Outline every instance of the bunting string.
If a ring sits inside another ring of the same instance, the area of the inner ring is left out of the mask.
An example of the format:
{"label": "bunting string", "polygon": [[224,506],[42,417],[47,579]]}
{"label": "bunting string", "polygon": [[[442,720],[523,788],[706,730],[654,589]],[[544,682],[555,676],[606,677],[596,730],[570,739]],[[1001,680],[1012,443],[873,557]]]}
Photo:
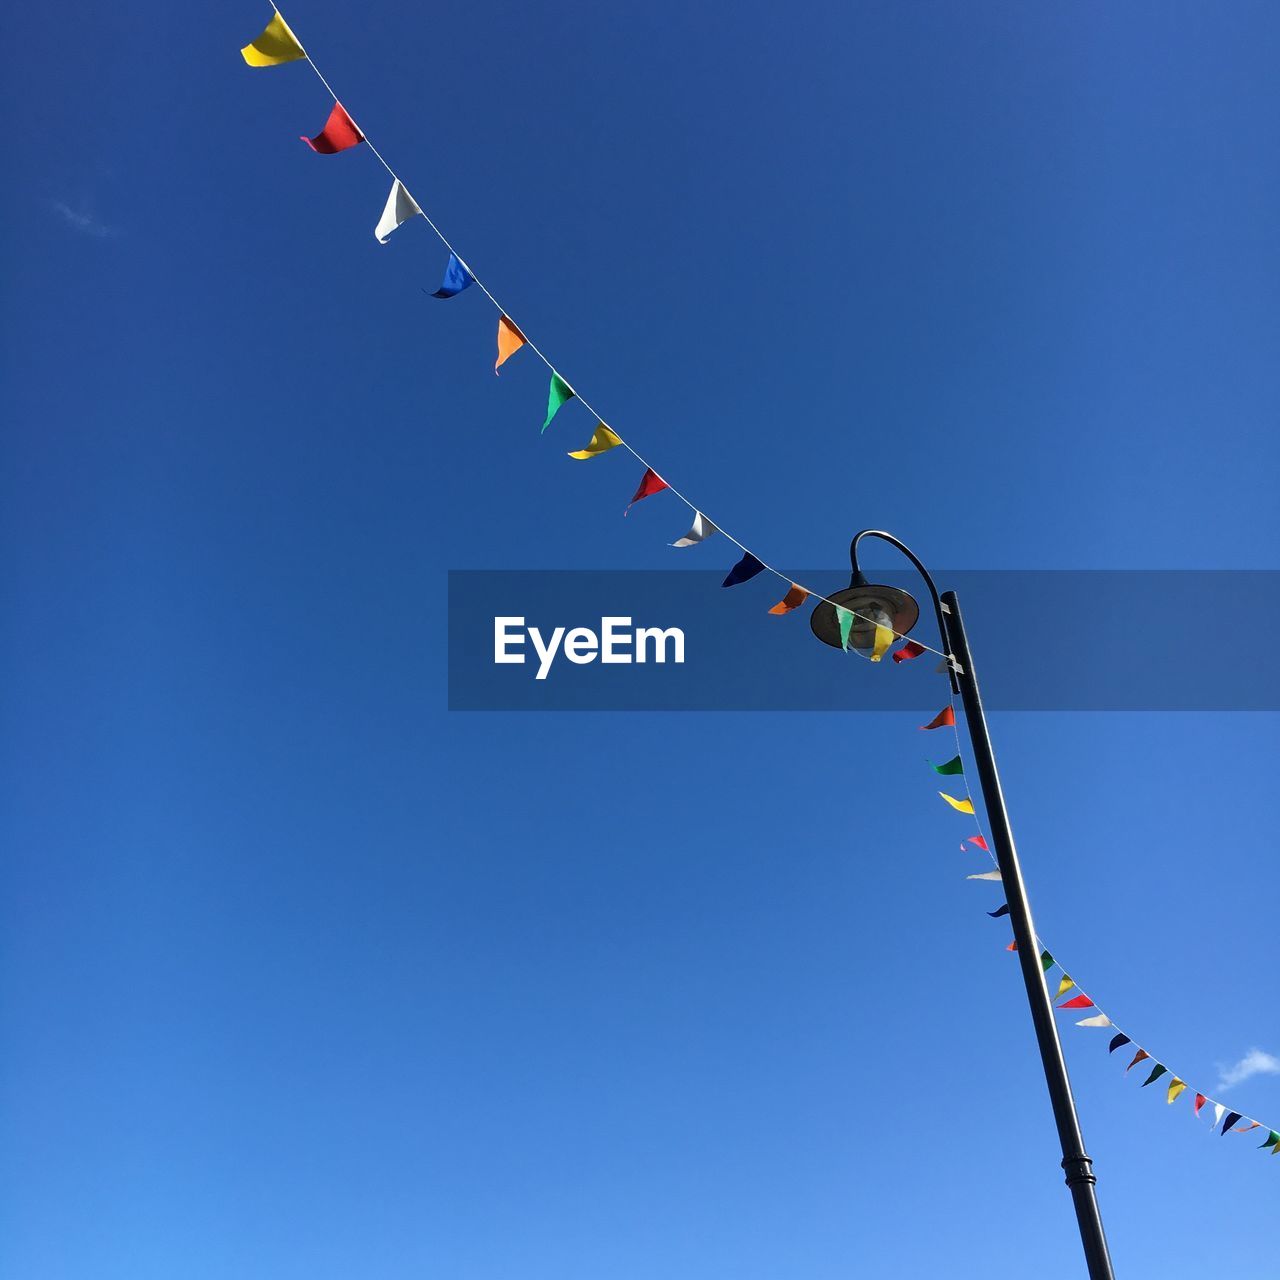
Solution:
{"label": "bunting string", "polygon": [[[500,325],[506,322],[521,340],[504,353],[500,348],[498,366],[521,345],[527,345],[552,374],[552,399],[554,403],[557,381],[568,391],[569,386],[553,363],[523,329],[517,329],[508,312],[471,264],[460,253],[417,200],[366,133],[351,116],[309,52],[302,45],[272,0],[273,18],[264,32],[241,52],[248,64],[257,67],[273,66],[288,61],[304,59],[341,113],[341,117],[392,179],[392,191],[376,235],[385,244],[390,232],[413,216],[421,216],[453,259],[466,266],[467,284],[474,283],[499,313]],[[722,536],[739,549],[748,563],[799,589],[818,602],[836,603],[820,592],[804,586],[756,554],[718,522],[706,517],[703,508],[686,497],[674,484],[664,478],[666,488],[695,514],[702,514]],[[659,471],[615,429],[611,429],[618,442],[648,472],[661,476]],[[908,641],[911,657],[926,650],[954,666],[954,657],[919,641]],[[890,642],[907,637],[879,624],[878,620],[853,612],[855,619],[875,625]],[[594,409],[580,391],[571,388],[568,393],[603,426],[608,420]],[[874,652],[858,656],[878,662],[887,646],[878,635]],[[544,431],[567,396],[549,408]],[[402,218],[400,195],[408,205]]]}
{"label": "bunting string", "polygon": [[[270,67],[305,60],[335,104],[323,131],[315,137],[302,139],[313,151],[328,154],[364,145],[393,181],[375,236],[384,245],[394,230],[420,215],[449,254],[442,284],[433,297],[452,298],[474,283],[498,312],[498,351],[495,370],[526,345],[552,375],[543,433],[567,401],[575,398],[597,423],[589,443],[568,456],[584,461],[621,446],[645,469],[632,503],[667,489],[693,513],[693,527],[672,546],[689,547],[717,532],[743,554],[721,585],[733,586],[766,572],[786,583],[786,595],[767,612],[785,616],[810,598],[835,606],[845,650],[853,619],[875,626],[872,652],[859,655],[878,662],[897,639],[907,642],[891,655],[895,665],[929,652],[944,660],[937,670],[957,669],[954,656],[885,627],[879,620],[856,613],[791,578],[752,551],[671,483],[565,379],[549,358],[515,321],[483,280],[456,249],[349,112],[272,0],[273,17],[263,32],[240,52],[250,67]],[[1061,973],[1054,1001],[1074,990],[1077,994],[1054,1007],[1068,1012],[1095,1011],[1076,1025],[1113,1030],[1108,1053],[1129,1044],[1137,1051],[1125,1072],[1144,1060],[1154,1064],[1142,1087],[1169,1076],[1165,1099],[1170,1106],[1191,1086],[1119,1028],[1053,955],[1038,934],[1035,939],[1045,983],[1055,965]],[[953,694],[942,711],[921,729],[951,728],[955,740],[956,756],[943,764],[930,764],[935,773],[958,779],[952,786],[963,789],[963,796],[938,793],[952,809],[972,817],[976,832],[960,844],[986,851],[995,869],[966,876],[968,880],[1002,882],[998,861],[983,830],[965,768]],[[1197,1120],[1207,1105],[1212,1108],[1212,1128],[1224,1134],[1265,1128],[1269,1135],[1260,1146],[1280,1155],[1280,1133],[1194,1089],[1192,1111]],[[1007,903],[987,914],[998,919],[1009,914]]]}

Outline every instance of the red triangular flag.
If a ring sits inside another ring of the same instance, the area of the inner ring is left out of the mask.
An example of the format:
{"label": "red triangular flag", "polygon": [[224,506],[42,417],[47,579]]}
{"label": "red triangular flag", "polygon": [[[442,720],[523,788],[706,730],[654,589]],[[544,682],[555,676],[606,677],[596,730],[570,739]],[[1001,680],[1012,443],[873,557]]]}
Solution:
{"label": "red triangular flag", "polygon": [[301,138],[314,152],[325,154],[333,154],[354,146],[364,141],[364,137],[339,102],[335,102],[325,127],[315,138]]}
{"label": "red triangular flag", "polygon": [[1094,1002],[1086,995],[1082,994],[1056,1007],[1059,1009],[1080,1009],[1094,1007]]}
{"label": "red triangular flag", "polygon": [[1197,1117],[1207,1100],[1205,1095],[1197,1093],[1193,1105],[1193,1112]]}
{"label": "red triangular flag", "polygon": [[628,505],[627,512],[631,505],[668,487],[668,483],[655,473],[651,468],[647,468],[639,486]]}
{"label": "red triangular flag", "polygon": [[982,835],[976,835],[967,839],[965,843],[972,844],[985,851],[989,851],[988,845],[985,839]]}
{"label": "red triangular flag", "polygon": [[1007,951],[1012,952],[1016,952],[1018,948],[1016,940],[1009,944],[1006,948]]}
{"label": "red triangular flag", "polygon": [[907,641],[902,648],[892,653],[892,660],[895,664],[918,657],[926,651],[923,646],[914,641]]}
{"label": "red triangular flag", "polygon": [[918,727],[923,730],[930,730],[942,727],[955,725],[954,708],[949,704],[929,723]]}

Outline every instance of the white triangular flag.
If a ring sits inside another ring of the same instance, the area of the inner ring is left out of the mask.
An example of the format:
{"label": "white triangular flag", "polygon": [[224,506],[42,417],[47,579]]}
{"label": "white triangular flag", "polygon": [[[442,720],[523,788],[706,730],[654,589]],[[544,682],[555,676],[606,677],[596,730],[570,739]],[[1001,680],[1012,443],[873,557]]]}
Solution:
{"label": "white triangular flag", "polygon": [[1216,1130],[1224,1117],[1226,1109],[1224,1104],[1213,1103],[1214,1117],[1212,1128]]}
{"label": "white triangular flag", "polygon": [[379,242],[385,244],[393,231],[410,218],[423,212],[397,177],[393,182],[385,207],[375,230],[375,236]]}
{"label": "white triangular flag", "polygon": [[687,547],[698,543],[719,531],[717,527],[701,513],[695,511],[695,516],[690,530],[682,537],[671,545],[677,548]]}
{"label": "white triangular flag", "polygon": [[968,880],[995,881],[1003,880],[1000,870],[994,870],[988,872],[966,876]]}
{"label": "white triangular flag", "polygon": [[1113,1025],[1108,1016],[1103,1013],[1098,1013],[1100,1014],[1077,1021],[1075,1025],[1085,1027],[1107,1027]]}

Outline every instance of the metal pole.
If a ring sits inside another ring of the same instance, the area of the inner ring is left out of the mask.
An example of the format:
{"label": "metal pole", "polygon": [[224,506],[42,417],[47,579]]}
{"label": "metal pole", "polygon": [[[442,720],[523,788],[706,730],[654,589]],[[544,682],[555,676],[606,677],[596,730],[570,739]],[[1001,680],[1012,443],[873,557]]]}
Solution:
{"label": "metal pole", "polygon": [[947,591],[941,597],[950,650],[961,669],[958,680],[976,766],[1015,937],[1020,964],[1063,1155],[1062,1164],[1073,1199],[1090,1280],[1115,1280],[1096,1197],[1092,1162],[1085,1149],[1040,958],[1039,949],[987,727],[974,668],[955,592]]}

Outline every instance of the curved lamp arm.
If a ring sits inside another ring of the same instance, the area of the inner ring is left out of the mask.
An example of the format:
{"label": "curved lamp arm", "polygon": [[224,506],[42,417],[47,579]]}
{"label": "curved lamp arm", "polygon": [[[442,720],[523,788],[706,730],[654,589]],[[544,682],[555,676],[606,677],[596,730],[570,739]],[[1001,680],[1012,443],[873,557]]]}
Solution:
{"label": "curved lamp arm", "polygon": [[851,567],[855,575],[861,575],[857,555],[858,544],[864,537],[873,537],[888,543],[900,551],[914,566],[926,583],[934,606],[936,621],[941,642],[948,659],[948,674],[953,693],[959,693],[959,688],[951,644],[945,618],[944,607],[933,579],[926,567],[906,545],[886,531],[867,529],[857,533],[852,540],[850,546]]}

